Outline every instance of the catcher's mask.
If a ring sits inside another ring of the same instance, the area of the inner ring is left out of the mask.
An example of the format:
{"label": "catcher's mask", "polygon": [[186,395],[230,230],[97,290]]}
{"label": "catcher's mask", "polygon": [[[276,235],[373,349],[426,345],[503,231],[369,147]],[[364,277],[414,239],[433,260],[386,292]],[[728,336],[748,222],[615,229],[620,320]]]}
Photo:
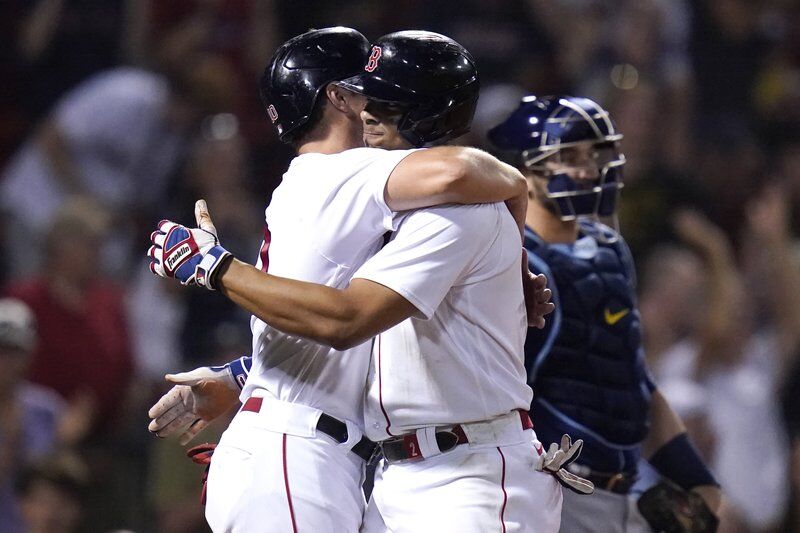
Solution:
{"label": "catcher's mask", "polygon": [[622,136],[616,129],[607,111],[590,99],[566,96],[549,96],[541,98],[526,96],[508,119],[488,132],[489,139],[498,150],[514,153],[518,166],[548,180],[545,193],[555,206],[562,220],[573,220],[580,216],[611,216],[615,214],[618,195],[622,185],[622,168],[626,161],[618,146]]}

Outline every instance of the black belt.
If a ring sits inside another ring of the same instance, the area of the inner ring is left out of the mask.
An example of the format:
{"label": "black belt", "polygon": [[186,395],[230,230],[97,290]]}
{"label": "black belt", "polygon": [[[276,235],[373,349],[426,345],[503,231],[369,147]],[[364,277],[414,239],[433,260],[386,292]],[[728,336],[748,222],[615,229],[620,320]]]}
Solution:
{"label": "black belt", "polygon": [[[321,413],[315,429],[324,433],[332,438],[340,444],[347,442],[348,436],[347,424],[329,415]],[[364,460],[369,461],[378,445],[364,437],[355,445],[350,450]],[[250,397],[244,402],[241,411],[260,412],[263,403],[263,399],[259,397]]]}

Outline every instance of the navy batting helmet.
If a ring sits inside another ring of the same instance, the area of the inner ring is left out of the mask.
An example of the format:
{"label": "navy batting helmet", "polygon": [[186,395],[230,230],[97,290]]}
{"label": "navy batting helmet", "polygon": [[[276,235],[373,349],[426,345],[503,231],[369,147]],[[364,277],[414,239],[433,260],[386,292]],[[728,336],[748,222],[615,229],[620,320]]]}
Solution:
{"label": "navy batting helmet", "polygon": [[[622,186],[621,171],[626,159],[619,149],[619,142],[623,137],[616,129],[607,111],[591,99],[568,96],[549,96],[543,97],[527,96],[506,120],[488,132],[489,139],[495,147],[502,151],[514,153],[523,168],[534,171],[548,179],[546,194],[556,205],[563,220],[571,220],[581,215],[609,216],[614,214],[619,190]],[[577,179],[562,151],[574,146],[591,146],[590,160],[593,168],[592,179]]]}
{"label": "navy batting helmet", "polygon": [[413,145],[418,147],[440,144],[468,132],[478,99],[479,87],[478,75],[474,60],[465,48],[448,37],[428,31],[400,31],[382,37],[373,44],[368,60],[361,73],[340,82],[341,86],[374,100],[401,105],[405,110],[398,124],[398,132]]}
{"label": "navy batting helmet", "polygon": [[344,27],[333,27],[310,31],[290,39],[277,50],[270,61],[260,81],[260,95],[271,121],[276,128],[280,139],[287,142],[291,140],[294,132],[308,121],[312,114],[319,94],[329,83],[352,76],[361,71],[368,55],[369,43],[361,33],[353,29]]}

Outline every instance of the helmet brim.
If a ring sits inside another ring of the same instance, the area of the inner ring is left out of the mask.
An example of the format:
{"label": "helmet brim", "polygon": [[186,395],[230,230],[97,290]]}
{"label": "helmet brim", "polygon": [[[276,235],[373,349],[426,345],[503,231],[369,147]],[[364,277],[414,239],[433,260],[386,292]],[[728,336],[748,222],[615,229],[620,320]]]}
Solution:
{"label": "helmet brim", "polygon": [[415,104],[419,102],[414,96],[414,94],[378,76],[366,73],[362,73],[340,81],[336,83],[342,87],[353,92],[360,94],[372,100],[391,102],[396,102],[406,104]]}

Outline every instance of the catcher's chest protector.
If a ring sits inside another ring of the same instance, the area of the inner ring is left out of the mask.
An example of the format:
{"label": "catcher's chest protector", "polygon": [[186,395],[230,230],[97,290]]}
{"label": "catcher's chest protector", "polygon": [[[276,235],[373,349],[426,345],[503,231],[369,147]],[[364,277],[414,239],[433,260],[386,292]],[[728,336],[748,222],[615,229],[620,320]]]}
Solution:
{"label": "catcher's chest protector", "polygon": [[[626,446],[640,443],[648,431],[647,416],[652,386],[645,368],[641,343],[640,317],[636,304],[632,264],[627,247],[619,236],[611,242],[596,237],[611,230],[595,222],[582,222],[582,233],[576,245],[547,244],[533,234],[527,235],[525,246],[535,256],[531,262],[532,268],[543,262],[548,266],[549,285],[554,286],[554,302],[559,309],[560,320],[548,316],[550,324],[545,331],[530,329],[526,349],[526,362],[534,391],[534,414],[538,415],[537,402],[544,401],[561,416],[588,428],[611,443]],[[537,423],[537,435],[555,428],[544,428]],[[609,449],[608,453],[618,456],[618,451]],[[558,331],[549,331],[556,326]]]}

